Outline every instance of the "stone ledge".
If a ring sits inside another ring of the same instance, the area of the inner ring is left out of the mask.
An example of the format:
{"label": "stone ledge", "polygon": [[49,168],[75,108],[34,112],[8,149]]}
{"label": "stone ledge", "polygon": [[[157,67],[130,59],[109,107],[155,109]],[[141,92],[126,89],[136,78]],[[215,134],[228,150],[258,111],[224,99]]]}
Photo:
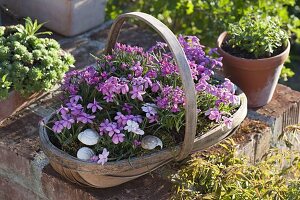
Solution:
{"label": "stone ledge", "polygon": [[272,131],[272,135],[271,142],[272,146],[283,146],[283,144],[277,140],[277,139],[282,132],[285,127],[289,125],[300,123],[300,92],[295,91],[288,87],[280,84],[278,84],[275,91],[274,95],[270,103],[263,107],[256,109],[248,109],[248,117],[251,119],[255,119],[266,123],[270,126]]}

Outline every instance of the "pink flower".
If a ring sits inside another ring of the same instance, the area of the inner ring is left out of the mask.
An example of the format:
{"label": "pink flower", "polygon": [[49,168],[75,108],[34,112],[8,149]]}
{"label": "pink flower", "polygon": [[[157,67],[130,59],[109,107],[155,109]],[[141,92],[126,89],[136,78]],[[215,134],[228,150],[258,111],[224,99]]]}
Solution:
{"label": "pink flower", "polygon": [[217,121],[215,122],[220,122],[221,118],[222,117],[220,111],[216,108],[212,108],[214,109],[210,109],[204,113],[206,114],[204,115],[209,116],[207,117],[211,120]]}
{"label": "pink flower", "polygon": [[115,145],[116,144],[120,143],[124,141],[125,134],[119,133],[121,134],[114,134],[112,138],[112,141]]}
{"label": "pink flower", "polygon": [[106,150],[108,149],[104,148],[102,154],[99,154],[98,156],[99,158],[97,162],[99,164],[105,165],[103,164],[106,163],[108,161],[109,151]]}
{"label": "pink flower", "polygon": [[132,94],[131,98],[133,99],[137,99],[136,98],[140,100],[140,101],[144,101],[143,100],[142,94],[143,95],[147,92],[143,91],[143,86],[141,85],[137,86],[133,86],[133,90],[129,92],[131,93],[129,94]]}
{"label": "pink flower", "polygon": [[230,118],[224,116],[222,117],[224,124],[228,127],[226,128],[231,129],[233,124],[233,120],[234,119]]}

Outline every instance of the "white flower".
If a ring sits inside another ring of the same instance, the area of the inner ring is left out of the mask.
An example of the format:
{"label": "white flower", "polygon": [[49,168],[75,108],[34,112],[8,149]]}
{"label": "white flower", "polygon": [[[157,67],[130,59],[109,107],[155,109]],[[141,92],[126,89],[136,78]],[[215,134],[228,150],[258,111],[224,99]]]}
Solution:
{"label": "white flower", "polygon": [[137,122],[130,120],[129,121],[128,119],[127,124],[124,128],[124,130],[127,130],[128,132],[132,132],[139,135],[143,135],[144,133],[144,131],[140,129],[139,124]]}
{"label": "white flower", "polygon": [[144,131],[140,129],[137,129],[133,131],[132,132],[138,135],[144,135]]}
{"label": "white flower", "polygon": [[127,120],[127,124],[126,122],[127,125],[123,128],[129,132],[133,132],[133,130],[139,129],[139,124],[136,122],[132,120]]}
{"label": "white flower", "polygon": [[106,148],[104,148],[102,154],[100,154],[98,155],[99,159],[97,162],[99,164],[105,165],[103,164],[106,163],[108,160],[109,150],[108,152]]}

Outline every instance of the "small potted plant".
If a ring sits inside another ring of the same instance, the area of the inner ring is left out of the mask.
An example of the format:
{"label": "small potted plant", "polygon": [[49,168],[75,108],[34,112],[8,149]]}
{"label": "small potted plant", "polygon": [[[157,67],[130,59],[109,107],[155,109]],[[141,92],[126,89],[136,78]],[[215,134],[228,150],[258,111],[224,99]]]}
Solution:
{"label": "small potted plant", "polygon": [[218,51],[223,58],[223,68],[226,76],[241,88],[245,93],[248,99],[248,107],[259,107],[265,105],[271,100],[280,75],[281,70],[285,61],[288,57],[290,49],[290,45],[287,32],[280,26],[280,23],[277,18],[272,17],[252,16],[249,15],[242,18],[238,23],[230,24],[227,32],[223,32],[219,37],[217,41]]}
{"label": "small potted plant", "polygon": [[[222,66],[221,58],[213,56],[215,49],[210,54],[206,54],[197,37],[192,36],[188,37],[179,36],[178,41],[174,34],[163,24],[153,17],[144,13],[135,12],[121,15],[114,24],[111,30],[106,50],[104,54],[97,58],[97,66],[90,66],[82,70],[67,72],[62,85],[63,92],[61,108],[40,123],[40,136],[41,146],[54,169],[71,181],[94,187],[112,187],[141,176],[175,159],[182,160],[193,151],[206,148],[227,137],[242,121],[245,117],[247,112],[245,95],[235,87],[229,79],[220,80],[213,78],[213,69]],[[140,47],[116,44],[116,40],[122,24],[129,17],[140,19],[155,28],[166,40],[167,44],[159,42],[147,51]]]}
{"label": "small potted plant", "polygon": [[69,54],[63,51],[56,40],[47,38],[40,38],[37,36],[44,34],[50,34],[50,32],[36,32],[41,28],[42,24],[38,24],[37,21],[32,22],[30,18],[25,18],[25,26],[21,25],[8,26],[8,27],[1,26],[0,29],[0,121],[7,117],[28,104],[32,100],[37,98],[42,92],[51,88],[55,84],[62,79],[64,74],[74,62],[74,58]]}

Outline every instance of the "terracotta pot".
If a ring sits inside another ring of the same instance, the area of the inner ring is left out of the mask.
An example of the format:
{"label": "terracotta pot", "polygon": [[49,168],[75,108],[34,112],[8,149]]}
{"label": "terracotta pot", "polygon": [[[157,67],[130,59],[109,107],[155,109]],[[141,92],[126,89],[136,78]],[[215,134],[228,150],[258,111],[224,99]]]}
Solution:
{"label": "terracotta pot", "polygon": [[18,111],[22,109],[27,106],[35,100],[41,97],[43,95],[42,91],[41,93],[35,93],[30,96],[26,98],[22,97],[18,92],[14,91],[13,91],[11,92],[10,92],[8,97],[4,100],[1,100],[0,103],[0,125],[2,121],[3,122],[4,119],[12,115]]}
{"label": "terracotta pot", "polygon": [[224,51],[221,47],[224,40],[228,32],[224,32],[218,37],[217,43],[218,51],[223,58],[223,67],[226,78],[227,77],[244,91],[247,97],[248,101],[248,107],[252,107],[252,108],[264,106],[271,101],[274,92],[280,75],[283,64],[288,57],[290,49],[290,43],[288,42],[287,48],[280,54],[273,57],[260,59],[247,59],[234,56]]}

